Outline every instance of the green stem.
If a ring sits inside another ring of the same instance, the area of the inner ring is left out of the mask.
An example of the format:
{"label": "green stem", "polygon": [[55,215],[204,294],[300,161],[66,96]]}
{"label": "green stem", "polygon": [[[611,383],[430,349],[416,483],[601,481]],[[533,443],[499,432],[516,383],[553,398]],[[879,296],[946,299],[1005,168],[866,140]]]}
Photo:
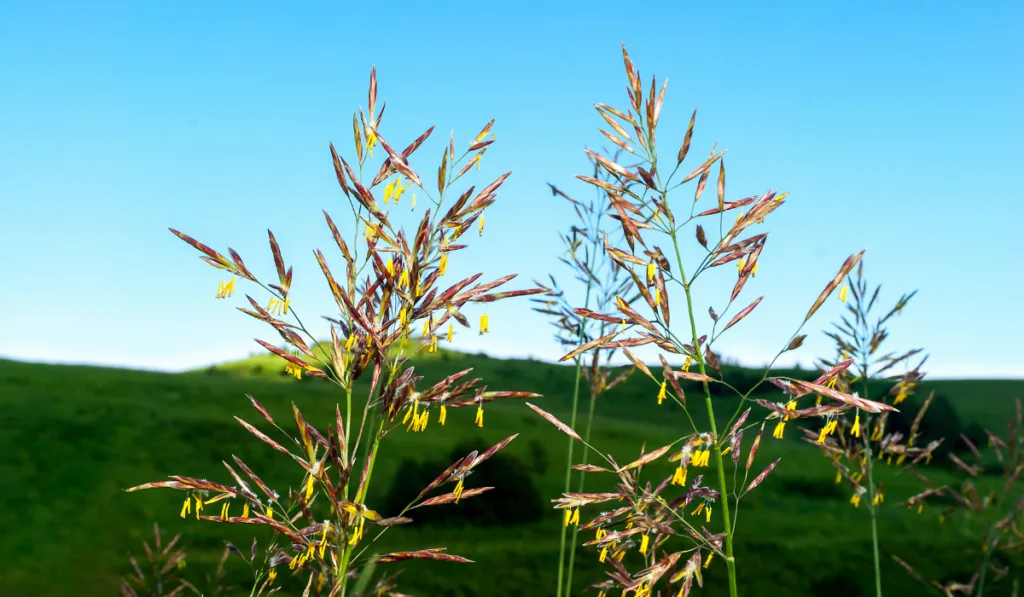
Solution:
{"label": "green stem", "polygon": [[977,597],[983,597],[984,593],[987,569],[988,569],[991,550],[990,544],[992,540],[992,536],[994,532],[994,528],[989,531],[986,537],[985,543],[983,546],[983,559],[979,579],[979,583]]}
{"label": "green stem", "polygon": [[[556,592],[557,597],[561,597],[563,593],[563,579],[565,576],[565,554],[567,534],[567,526],[562,524],[560,536],[560,548],[557,589]],[[574,386],[570,427],[575,427],[575,422],[576,418],[582,365],[582,357],[577,355],[576,377]],[[571,479],[571,470],[574,444],[574,440],[570,438],[568,446],[568,451],[567,462],[564,485],[564,492],[568,493],[570,489]],[[582,321],[580,326],[580,336],[583,336]]]}
{"label": "green stem", "polygon": [[[584,445],[581,463],[587,464],[589,455],[592,425],[595,408],[596,398],[596,393],[592,392],[590,399],[588,411],[588,417],[584,435]],[[572,547],[569,553],[569,558],[566,585],[566,597],[571,595],[572,578],[573,574],[578,532],[578,525],[573,525],[572,534],[570,543]],[[578,492],[582,493],[584,488],[585,476],[581,473],[578,486]]]}
{"label": "green stem", "polygon": [[[563,524],[560,535],[560,544],[558,578],[556,593],[557,597],[561,597],[563,593],[563,577],[565,577],[565,596],[570,597],[578,527],[573,527],[572,542],[572,548],[569,555],[568,572],[565,571],[565,556],[567,527]],[[575,428],[577,414],[580,383],[582,372],[582,356],[578,356],[576,360],[576,374],[573,394],[571,420],[570,427]],[[571,470],[574,445],[574,440],[570,438],[568,442],[568,453],[564,489],[565,494],[569,492],[571,484]],[[590,432],[594,409],[592,396],[586,432],[586,443],[584,447],[584,462],[588,454]],[[600,231],[601,215],[599,215],[593,232],[594,236],[590,253],[593,256],[597,250]],[[588,309],[593,286],[593,275],[589,275],[587,281],[585,295],[584,307]],[[584,320],[581,316],[579,320],[580,326],[576,345],[582,345],[585,336]]]}
{"label": "green stem", "polygon": [[[365,481],[357,492],[355,500],[355,504],[363,504],[368,491],[384,425],[386,419],[382,417],[370,454],[370,458],[367,467]],[[341,589],[339,593],[339,597],[345,597],[348,577],[348,570],[354,545],[350,545],[346,542],[341,562],[339,568],[339,573],[341,576]]]}
{"label": "green stem", "polygon": [[[735,560],[733,549],[733,530],[730,518],[730,513],[728,497],[728,487],[724,467],[724,462],[721,445],[719,441],[712,400],[708,383],[705,378],[703,384],[710,427],[715,449],[715,458],[721,495],[725,541],[725,550],[730,597],[738,597],[738,591]],[[689,283],[687,283],[676,234],[674,230],[671,235],[681,280],[686,297],[693,344],[696,358],[701,374],[706,377],[706,368],[702,352],[699,345]]]}
{"label": "green stem", "polygon": [[[350,447],[354,449],[354,447],[350,445],[352,441],[351,434],[352,393],[351,381],[345,390],[346,394],[346,408],[345,431],[345,454],[341,455],[345,462],[348,467],[348,454]],[[347,481],[344,487],[344,494],[346,501],[349,494],[349,482]]]}
{"label": "green stem", "polygon": [[[873,457],[870,437],[871,429],[871,417],[866,415],[865,419],[866,423],[865,429],[861,430],[864,440],[869,492],[871,521],[874,576],[876,597],[882,597],[882,591],[880,561],[880,555],[877,525],[877,506],[875,502],[875,487],[873,479]],[[869,399],[868,390],[867,370],[865,366],[862,377],[862,384],[865,400]]]}

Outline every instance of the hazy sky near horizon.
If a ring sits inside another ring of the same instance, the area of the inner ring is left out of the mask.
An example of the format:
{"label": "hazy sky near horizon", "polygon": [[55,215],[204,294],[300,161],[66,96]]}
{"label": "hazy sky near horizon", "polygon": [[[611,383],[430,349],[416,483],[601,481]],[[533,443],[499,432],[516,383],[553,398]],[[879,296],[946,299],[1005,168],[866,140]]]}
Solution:
{"label": "hazy sky near horizon", "polygon": [[[883,283],[883,306],[910,289],[920,292],[890,327],[892,351],[923,347],[932,355],[925,369],[932,377],[1024,377],[1022,281],[1018,259],[1024,177],[1023,2],[899,2],[645,3],[624,10],[622,2],[397,2],[383,10],[371,4],[232,2],[98,2],[7,2],[0,6],[0,248],[5,270],[0,279],[0,356],[16,359],[88,363],[166,370],[197,367],[261,351],[253,337],[277,341],[277,333],[236,310],[248,292],[265,303],[266,296],[240,279],[235,298],[213,300],[222,273],[200,262],[196,251],[167,232],[173,226],[220,250],[235,248],[259,276],[274,275],[265,231],[272,228],[295,271],[293,304],[308,323],[337,312],[311,251],[321,247],[338,269],[341,262],[320,210],[343,222],[349,209],[332,170],[328,140],[353,161],[351,114],[365,104],[369,70],[375,64],[386,109],[382,133],[400,148],[433,124],[436,132],[413,158],[413,167],[430,181],[451,129],[460,149],[493,117],[497,140],[467,182],[480,188],[507,170],[514,170],[487,216],[486,233],[451,260],[449,279],[481,271],[489,278],[519,272],[518,288],[551,272],[568,283],[558,234],[572,223],[572,210],[545,186],[549,181],[581,199],[592,191],[573,176],[589,171],[583,147],[605,147],[593,101],[626,107],[620,43],[625,42],[644,79],[670,79],[657,140],[663,155],[675,156],[693,108],[699,107],[690,158],[691,169],[715,144],[726,149],[727,201],[775,189],[791,195],[763,226],[770,235],[758,271],[738,302],[766,296],[758,309],[716,345],[725,356],[756,366],[770,361],[847,255],[864,248],[868,281]],[[505,356],[560,357],[549,323],[520,299],[490,307],[491,334],[459,333],[453,348]],[[806,345],[779,362],[808,364],[832,350],[822,331],[842,310],[835,298],[808,324]],[[694,292],[701,332],[710,328],[707,306],[723,307],[732,282],[721,279]],[[692,183],[674,201],[692,202]]]}

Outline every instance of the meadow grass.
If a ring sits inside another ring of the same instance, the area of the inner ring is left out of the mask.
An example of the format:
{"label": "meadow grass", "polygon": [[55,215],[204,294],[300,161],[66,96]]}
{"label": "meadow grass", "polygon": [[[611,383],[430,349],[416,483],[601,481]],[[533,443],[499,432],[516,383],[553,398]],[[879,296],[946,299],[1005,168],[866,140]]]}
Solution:
{"label": "meadow grass", "polygon": [[[494,141],[491,120],[457,156],[452,133],[434,179],[423,181],[409,160],[435,130],[432,126],[400,151],[383,139],[375,70],[371,70],[367,110],[353,113],[353,149],[349,162],[330,146],[335,173],[353,216],[342,230],[323,212],[344,263],[314,253],[339,311],[323,344],[309,331],[289,297],[293,274],[272,232],[267,231],[278,280],[268,283],[251,272],[234,249],[224,254],[172,228],[207,264],[228,273],[215,298],[232,297],[237,279],[252,285],[244,313],[271,326],[285,345],[256,340],[271,353],[199,372],[174,375],[3,363],[0,402],[17,422],[0,431],[9,456],[1,471],[17,490],[1,504],[9,569],[0,580],[0,591],[98,593],[117,585],[125,597],[179,595],[186,585],[167,591],[161,575],[187,564],[218,577],[195,594],[221,595],[220,581],[249,588],[249,595],[464,595],[579,594],[572,577],[605,597],[612,591],[639,597],[687,596],[696,584],[712,595],[863,594],[867,586],[907,594],[914,576],[948,582],[964,577],[981,560],[979,588],[1017,566],[1016,540],[1019,499],[1016,483],[1024,468],[1015,432],[1023,424],[1019,400],[1008,440],[983,453],[963,434],[972,465],[952,456],[922,477],[917,470],[947,438],[927,437],[925,418],[910,422],[893,407],[922,387],[920,368],[882,378],[882,373],[913,355],[872,357],[886,333],[867,328],[860,271],[853,290],[860,327],[812,372],[770,370],[778,356],[802,346],[804,325],[835,292],[843,303],[864,251],[849,255],[764,372],[722,366],[711,345],[763,300],[735,302],[757,268],[767,233],[744,237],[784,203],[785,192],[726,201],[724,151],[714,153],[673,186],[689,150],[695,111],[680,149],[660,162],[655,138],[666,86],[646,88],[623,46],[630,108],[594,105],[613,132],[600,131],[622,151],[612,157],[588,150],[596,176],[577,176],[605,194],[565,239],[586,294],[583,309],[546,285],[495,292],[515,274],[488,281],[442,279],[472,228],[484,234],[484,215],[510,171],[480,189],[454,190]],[[439,348],[453,343],[455,326],[488,333],[487,303],[531,295],[555,318],[570,367],[459,354]],[[517,472],[525,499],[553,501],[532,511],[533,522],[484,527],[467,518],[416,517],[488,493],[481,470]],[[186,537],[167,565],[153,563],[154,578],[112,556],[148,534],[148,520],[168,520],[162,531]],[[700,336],[691,287],[701,275],[727,263],[737,268],[732,295],[706,310],[715,324]],[[656,373],[629,350],[641,345],[686,359],[680,367],[660,358]],[[600,284],[594,260],[576,260],[577,232],[587,239],[588,258],[600,254],[610,274]],[[590,388],[584,437],[576,432],[583,374]],[[717,207],[696,207],[715,169]],[[624,354],[633,367],[601,367],[601,351]],[[431,480],[418,494],[404,492],[421,470],[426,463]],[[694,200],[669,201],[669,193],[695,180]],[[516,460],[565,462],[565,467],[507,466]],[[986,525],[983,556],[961,553],[978,544],[977,527]],[[999,509],[976,497],[1003,486]],[[595,479],[572,493],[573,468]],[[941,401],[948,430],[961,431],[950,406]],[[380,565],[404,571],[398,592]],[[690,222],[718,219],[718,234],[699,225],[683,234]],[[618,222],[614,240],[601,224],[604,212]],[[948,521],[943,499],[965,505]],[[670,290],[676,293],[676,326],[670,325]],[[1003,471],[983,472],[996,453]],[[639,165],[619,163],[623,151],[640,159]],[[583,465],[576,462],[573,441],[583,444]],[[870,522],[856,513],[866,495]],[[464,310],[482,310],[474,327]],[[372,179],[374,147],[382,163]],[[657,232],[670,248],[649,244]],[[222,568],[231,553],[239,571]],[[405,191],[410,211],[396,210]]]}
{"label": "meadow grass", "polygon": [[[172,491],[125,494],[122,489],[176,470],[215,479],[224,472],[220,460],[233,453],[266,472],[267,483],[291,483],[285,457],[254,441],[231,417],[248,404],[245,393],[255,395],[275,416],[287,414],[294,399],[314,424],[332,417],[336,394],[326,382],[292,382],[272,374],[242,374],[252,361],[227,366],[234,374],[185,373],[172,374],[0,361],[0,406],[6,422],[0,429],[0,474],[5,490],[0,495],[0,596],[110,595],[129,568],[125,555],[151,534],[151,521],[158,520],[166,537],[182,531],[191,571],[212,570],[223,551],[224,538],[243,546],[265,530],[177,518],[180,498]],[[805,496],[807,486],[826,492],[833,486],[831,466],[813,447],[789,439],[764,443],[758,462],[784,456],[784,463],[748,501],[742,513],[745,538],[737,547],[742,595],[867,594],[871,554],[870,533],[862,513],[848,506],[845,493],[819,498]],[[556,583],[559,513],[552,511],[548,519],[535,524],[494,528],[400,527],[382,538],[382,549],[440,544],[477,562],[469,565],[410,562],[401,578],[404,591],[420,595],[519,595]],[[471,414],[457,411],[450,417],[465,424],[431,427],[423,433],[396,433],[388,450],[416,454],[443,452],[468,437],[494,442],[516,431],[522,434],[506,450],[526,460],[529,440],[541,442],[554,464],[565,457],[564,439],[520,403],[497,403],[489,406],[488,425],[481,429],[469,426]],[[559,416],[569,412],[574,368],[535,361],[495,359],[457,353],[418,364],[429,382],[468,366],[496,384],[548,389],[539,403]],[[945,579],[970,568],[964,563],[961,530],[954,519],[941,526],[903,509],[880,509],[880,525],[888,531],[883,550],[911,561],[915,554],[928,554],[920,572]],[[677,432],[653,399],[634,399],[628,386],[604,396],[595,421],[595,435],[615,457],[629,458],[640,444],[661,445]],[[930,381],[922,386],[949,396],[965,419],[1005,420],[1014,408],[1006,396],[1024,394],[1024,381]],[[895,594],[918,594],[921,587],[886,557],[882,562],[888,590]],[[593,548],[579,548],[575,571],[581,583],[600,579]],[[554,466],[534,480],[546,497],[560,494],[564,473]],[[394,475],[393,460],[383,458],[377,473],[381,480],[366,500],[378,504]],[[919,487],[912,478],[892,476],[884,479],[889,494],[912,493]],[[707,569],[706,595],[725,595],[724,569]],[[227,566],[237,584],[246,585],[248,569],[232,558]],[[927,470],[935,478],[953,480],[952,471]],[[656,469],[670,476],[671,464]]]}

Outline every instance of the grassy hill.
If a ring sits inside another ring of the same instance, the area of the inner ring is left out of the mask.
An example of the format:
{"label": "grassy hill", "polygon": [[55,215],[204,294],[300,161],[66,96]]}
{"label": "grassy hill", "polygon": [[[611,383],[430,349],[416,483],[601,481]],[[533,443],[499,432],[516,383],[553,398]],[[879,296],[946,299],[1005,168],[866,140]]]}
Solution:
{"label": "grassy hill", "polygon": [[[42,365],[0,360],[0,584],[0,597],[115,594],[118,578],[129,570],[126,551],[139,552],[154,520],[168,533],[183,532],[182,543],[190,552],[189,571],[200,575],[211,569],[226,539],[248,546],[254,530],[177,518],[182,495],[169,489],[127,494],[122,489],[176,473],[231,482],[220,461],[238,455],[271,484],[297,483],[287,459],[251,437],[232,417],[259,421],[244,395],[253,394],[275,416],[288,421],[293,400],[312,424],[324,429],[340,396],[335,387],[320,380],[296,381],[281,374],[280,360],[259,356],[197,372],[166,374],[90,367]],[[797,441],[798,434],[788,430],[786,440],[765,439],[757,460],[763,465],[782,455],[782,463],[759,490],[743,501],[737,548],[743,595],[866,595],[870,565],[868,512],[850,507],[846,493],[832,483],[832,469],[816,450]],[[408,526],[385,534],[382,549],[411,549],[442,546],[477,562],[469,565],[433,563],[407,565],[401,589],[417,596],[506,596],[545,593],[555,585],[560,517],[553,511],[540,522],[506,527]],[[513,433],[521,434],[506,450],[529,465],[533,482],[547,500],[561,493],[565,438],[519,402],[488,403],[485,428],[474,428],[471,408],[450,412],[447,427],[432,425],[423,433],[397,432],[388,436],[379,457],[368,505],[381,505],[403,458],[420,460],[443,458],[457,443],[475,439],[493,443]],[[891,507],[880,512],[887,592],[894,595],[921,594],[921,589],[888,556],[894,553],[935,577],[950,577],[966,567],[962,537],[965,521],[952,520],[941,526],[931,511],[919,516]],[[637,456],[641,444],[660,446],[687,432],[686,420],[675,406],[657,406],[650,383],[638,374],[601,399],[593,443],[621,460]],[[442,352],[414,363],[426,383],[470,366],[490,388],[543,392],[537,403],[567,419],[574,376],[570,366]],[[1024,381],[937,381],[925,385],[946,396],[964,421],[995,425],[1012,413],[1012,396],[1024,396]],[[917,491],[914,479],[884,471],[888,502]],[[593,582],[603,578],[592,550],[580,549],[577,579]],[[703,595],[724,595],[724,567],[710,566]],[[242,585],[248,577],[241,560],[232,559],[229,573]],[[719,397],[723,422],[737,404]],[[648,471],[655,482],[672,471],[664,465]],[[701,400],[691,400],[693,417],[704,418]],[[953,480],[951,472],[935,467],[934,478]],[[781,399],[778,390],[762,397]],[[261,541],[270,536],[257,529]]]}

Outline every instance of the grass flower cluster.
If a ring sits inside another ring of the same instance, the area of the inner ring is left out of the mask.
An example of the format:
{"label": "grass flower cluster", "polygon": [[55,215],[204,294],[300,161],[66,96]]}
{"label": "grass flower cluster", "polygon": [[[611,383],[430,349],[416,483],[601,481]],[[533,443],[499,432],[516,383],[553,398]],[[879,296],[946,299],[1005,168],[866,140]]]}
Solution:
{"label": "grass flower cluster", "polygon": [[[489,122],[457,158],[453,134],[437,171],[436,193],[424,183],[409,161],[433,130],[433,126],[398,152],[381,133],[384,104],[376,114],[377,80],[372,70],[368,98],[369,121],[361,109],[353,118],[355,169],[330,146],[338,183],[349,202],[358,236],[348,243],[329,215],[324,214],[345,265],[337,276],[320,250],[314,253],[340,314],[329,318],[331,340],[326,350],[313,351],[319,345],[291,303],[292,268],[287,266],[273,232],[268,237],[277,275],[276,283],[263,283],[232,249],[227,257],[187,235],[172,229],[174,234],[203,253],[203,261],[233,276],[218,286],[216,298],[231,297],[237,277],[252,283],[267,296],[261,301],[247,294],[248,307],[239,310],[271,326],[286,344],[284,349],[258,339],[259,344],[280,357],[291,375],[324,378],[335,384],[345,399],[336,405],[335,419],[320,427],[306,420],[293,402],[294,435],[285,430],[253,396],[248,397],[256,411],[285,441],[280,442],[245,420],[237,419],[257,440],[289,457],[296,471],[295,484],[278,492],[235,455],[223,463],[232,484],[178,475],[129,489],[171,488],[186,492],[180,515],[211,522],[258,525],[273,532],[259,562],[255,543],[250,556],[239,553],[253,569],[252,595],[271,594],[279,588],[278,576],[304,577],[307,595],[351,595],[349,583],[370,581],[359,573],[377,565],[413,559],[465,562],[469,559],[446,553],[445,547],[371,555],[370,548],[388,528],[412,522],[408,510],[459,502],[487,491],[490,487],[467,487],[465,481],[475,468],[515,438],[514,434],[482,453],[472,452],[443,471],[404,510],[381,515],[365,503],[376,461],[384,452],[384,439],[397,430],[424,431],[433,419],[445,426],[449,409],[474,408],[474,425],[484,426],[485,404],[494,400],[537,397],[531,392],[489,390],[466,369],[425,388],[408,359],[418,351],[437,352],[439,342],[453,343],[456,329],[473,329],[465,310],[503,299],[547,292],[546,287],[497,292],[514,274],[481,284],[479,274],[445,283],[447,263],[469,246],[461,240],[472,231],[483,235],[485,214],[509,172],[477,191],[472,185],[452,199],[453,187],[481,158],[494,139]],[[415,213],[417,192],[421,195],[419,223],[410,233],[397,224],[399,203],[404,200]],[[383,149],[383,161],[370,181],[362,177],[375,148]],[[355,381],[366,374],[371,378],[368,395],[354,398]],[[485,309],[479,316],[478,334],[488,333],[489,323]],[[372,589],[383,592],[391,585],[385,576]],[[441,487],[447,492],[427,497]]]}
{"label": "grass flower cluster", "polygon": [[[934,481],[917,469],[931,462],[943,439],[922,440],[919,431],[933,397],[923,401],[907,431],[889,424],[923,380],[923,350],[882,353],[889,323],[915,294],[903,295],[888,313],[869,323],[881,289],[870,291],[863,276],[863,251],[853,253],[839,266],[754,384],[741,390],[724,376],[718,342],[755,310],[765,297],[740,298],[757,271],[769,235],[761,225],[786,203],[786,194],[770,190],[744,198],[727,197],[724,152],[714,149],[688,167],[696,110],[680,144],[663,154],[656,139],[667,87],[652,77],[648,87],[623,46],[628,101],[623,106],[595,105],[612,152],[586,150],[593,171],[577,177],[595,191],[592,201],[578,201],[551,184],[552,195],[568,201],[577,217],[562,236],[565,263],[583,294],[580,302],[556,280],[519,290],[502,290],[514,274],[481,283],[481,274],[451,281],[448,262],[471,250],[466,236],[484,235],[484,216],[510,172],[481,187],[456,188],[494,142],[491,120],[457,156],[454,133],[442,151],[434,185],[413,168],[412,156],[432,136],[432,126],[400,150],[383,133],[384,102],[378,108],[376,71],[371,71],[367,109],[353,113],[353,161],[346,160],[330,145],[335,176],[351,212],[341,227],[324,211],[341,261],[313,252],[338,311],[327,316],[330,340],[317,340],[291,301],[293,274],[272,231],[267,233],[276,276],[269,282],[256,276],[234,249],[225,255],[180,231],[171,232],[200,252],[202,261],[226,273],[213,296],[232,299],[239,279],[253,288],[239,310],[273,328],[281,342],[258,341],[294,379],[317,378],[336,385],[338,399],[328,420],[309,420],[295,401],[287,424],[250,396],[259,424],[235,418],[265,448],[279,451],[292,481],[278,488],[236,455],[223,454],[224,478],[219,481],[180,475],[128,489],[172,488],[184,493],[179,516],[205,524],[250,525],[259,536],[245,552],[229,543],[205,594],[182,577],[186,554],[173,542],[146,544],[148,573],[131,557],[134,573],[123,582],[122,595],[222,594],[227,554],[234,553],[251,571],[250,597],[298,589],[302,595],[401,597],[395,574],[377,568],[408,560],[470,563],[442,547],[380,553],[375,544],[391,527],[410,524],[417,508],[451,507],[493,489],[468,483],[473,470],[515,439],[517,434],[455,460],[403,508],[385,513],[368,498],[377,462],[402,456],[389,449],[388,436],[454,424],[450,409],[473,409],[473,425],[484,428],[487,402],[518,398],[568,439],[563,492],[551,501],[561,513],[557,586],[536,588],[534,594],[578,595],[573,578],[578,553],[599,563],[604,579],[588,588],[598,596],[684,597],[702,586],[711,566],[724,567],[730,597],[741,595],[741,560],[736,557],[741,506],[783,461],[757,462],[762,443],[800,436],[823,453],[849,491],[849,504],[871,515],[875,595],[883,595],[878,511],[886,504],[918,510],[947,503],[940,520],[960,513],[980,549],[977,572],[969,584],[927,581],[904,558],[895,560],[927,586],[946,595],[978,595],[1012,575],[1024,545],[1019,523],[1024,501],[1016,487],[1024,467],[1021,403],[1005,437],[990,433],[985,453],[966,437],[973,463],[950,454],[953,465],[967,477],[956,488]],[[540,393],[490,389],[467,368],[425,385],[409,359],[453,345],[462,332],[489,333],[488,303],[530,295],[536,311],[549,317],[576,375],[568,423],[539,405]],[[669,444],[637,447],[627,459],[614,457],[593,434],[600,397],[637,373],[646,389],[631,399],[649,401],[678,421]],[[771,374],[778,358],[803,346],[805,326],[829,299],[845,305],[846,313],[829,333],[836,355],[820,359],[813,380]],[[888,495],[875,470],[883,465],[918,478],[923,489],[901,501]],[[713,271],[729,273],[731,288],[712,305],[699,305],[694,291]],[[983,495],[974,480],[993,465],[1002,473],[1002,489]],[[734,412],[721,412],[723,393],[738,397]],[[655,367],[640,357],[646,350],[657,356]],[[610,364],[617,354],[630,362],[624,367]]]}

